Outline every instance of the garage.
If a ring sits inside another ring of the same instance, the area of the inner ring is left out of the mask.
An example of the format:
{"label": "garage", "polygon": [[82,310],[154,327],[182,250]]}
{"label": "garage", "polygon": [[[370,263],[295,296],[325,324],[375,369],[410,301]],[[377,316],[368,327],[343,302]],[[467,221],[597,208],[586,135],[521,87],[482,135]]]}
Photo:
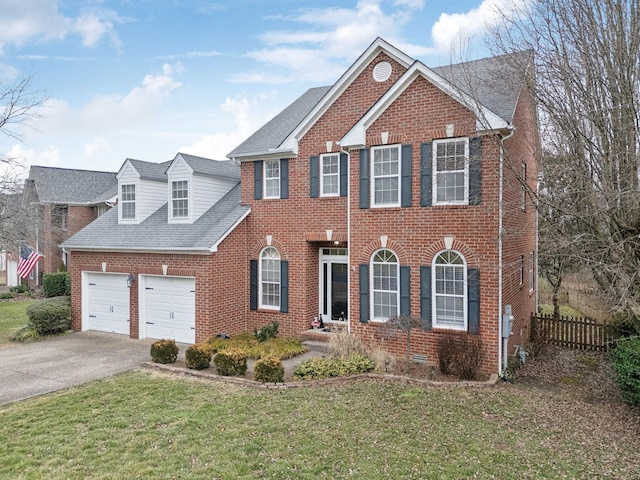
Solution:
{"label": "garage", "polygon": [[84,272],[87,296],[85,302],[87,314],[85,318],[87,323],[84,329],[130,335],[130,310],[129,291],[126,274],[117,274]]}
{"label": "garage", "polygon": [[190,277],[155,276],[147,275],[141,277],[141,326],[147,338],[162,339],[173,339],[177,342],[190,344],[195,343],[195,279]]}

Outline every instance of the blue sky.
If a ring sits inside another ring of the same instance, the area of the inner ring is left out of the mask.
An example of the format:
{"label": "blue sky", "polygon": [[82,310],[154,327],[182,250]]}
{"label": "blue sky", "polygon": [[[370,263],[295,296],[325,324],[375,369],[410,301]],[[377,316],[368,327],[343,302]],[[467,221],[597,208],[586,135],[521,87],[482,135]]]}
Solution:
{"label": "blue sky", "polygon": [[18,132],[25,136],[22,143],[0,134],[0,153],[20,160],[27,164],[110,171],[117,171],[127,157],[156,162],[172,159],[178,151],[220,159],[274,115],[310,87],[333,84],[341,74],[378,35],[431,67],[451,61],[451,46],[469,40],[472,47],[464,58],[487,56],[482,37],[486,27],[496,20],[496,9],[514,0],[352,0],[348,1],[238,0],[234,2],[192,0],[0,0],[0,91],[24,75],[33,75],[32,89],[46,93],[48,99],[39,112],[41,117]]}

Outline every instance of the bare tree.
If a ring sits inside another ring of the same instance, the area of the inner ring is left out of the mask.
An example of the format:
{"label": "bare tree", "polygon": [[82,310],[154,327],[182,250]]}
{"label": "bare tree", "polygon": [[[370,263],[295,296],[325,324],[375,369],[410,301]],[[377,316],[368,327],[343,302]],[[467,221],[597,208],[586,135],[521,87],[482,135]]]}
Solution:
{"label": "bare tree", "polygon": [[489,43],[496,54],[525,49],[534,50],[537,83],[533,86],[543,127],[543,147],[556,164],[544,166],[545,189],[541,189],[540,201],[541,212],[553,212],[548,227],[556,217],[556,238],[565,238],[566,261],[589,270],[615,310],[623,312],[639,326],[637,313],[640,304],[640,0],[539,0],[531,2],[514,3],[510,10],[502,12],[502,22],[492,32]]}

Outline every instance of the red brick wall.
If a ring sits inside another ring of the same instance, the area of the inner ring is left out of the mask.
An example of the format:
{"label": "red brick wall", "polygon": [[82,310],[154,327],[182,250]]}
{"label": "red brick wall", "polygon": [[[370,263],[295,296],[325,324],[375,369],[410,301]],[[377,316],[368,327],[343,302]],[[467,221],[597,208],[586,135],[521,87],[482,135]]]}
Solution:
{"label": "red brick wall", "polygon": [[[107,272],[131,273],[136,276],[144,274],[162,275],[162,264],[168,265],[167,275],[195,277],[196,291],[196,341],[203,341],[218,333],[236,334],[247,330],[245,323],[249,274],[246,247],[246,224],[242,223],[219,245],[218,252],[208,255],[191,255],[151,253],[80,252],[76,251],[71,252],[69,262],[72,285],[72,327],[76,332],[82,329],[82,271],[101,272],[102,261],[107,263]],[[139,301],[137,288],[130,288],[130,338],[139,338]]]}

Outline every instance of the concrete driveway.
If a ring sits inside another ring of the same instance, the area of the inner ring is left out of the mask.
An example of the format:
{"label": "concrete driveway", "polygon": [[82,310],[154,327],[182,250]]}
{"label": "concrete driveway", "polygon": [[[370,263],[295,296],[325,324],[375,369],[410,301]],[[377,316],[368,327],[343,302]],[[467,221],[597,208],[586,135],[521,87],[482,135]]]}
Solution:
{"label": "concrete driveway", "polygon": [[[143,362],[150,360],[150,346],[154,339],[133,340],[124,335],[88,331],[79,333],[70,333],[45,339],[34,343],[13,345],[0,349],[0,405],[44,394],[108,376],[120,372],[136,368]],[[180,346],[181,354],[185,350]]]}

